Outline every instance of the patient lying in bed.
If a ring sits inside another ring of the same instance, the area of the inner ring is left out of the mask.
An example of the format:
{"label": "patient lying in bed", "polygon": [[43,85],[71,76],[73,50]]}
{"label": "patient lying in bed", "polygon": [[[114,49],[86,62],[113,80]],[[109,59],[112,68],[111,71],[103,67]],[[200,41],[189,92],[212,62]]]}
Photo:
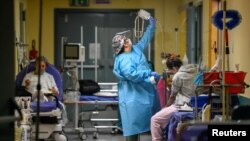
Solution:
{"label": "patient lying in bed", "polygon": [[37,97],[38,93],[37,89],[38,81],[38,74],[39,60],[40,62],[40,89],[40,97],[41,101],[48,101],[48,99],[46,96],[46,94],[53,94],[57,96],[59,93],[58,94],[58,89],[54,79],[53,76],[45,71],[48,63],[46,58],[42,56],[42,57],[37,58],[36,61],[35,70],[25,75],[25,76],[22,82],[22,86],[24,86],[27,91],[32,94],[32,98],[34,101]]}

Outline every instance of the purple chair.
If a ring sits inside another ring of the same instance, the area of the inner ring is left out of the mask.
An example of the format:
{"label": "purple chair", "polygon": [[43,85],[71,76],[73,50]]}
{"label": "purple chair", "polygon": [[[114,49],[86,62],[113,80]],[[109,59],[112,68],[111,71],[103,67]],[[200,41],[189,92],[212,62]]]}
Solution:
{"label": "purple chair", "polygon": [[[57,97],[58,101],[60,101],[62,102],[63,95],[62,80],[60,72],[57,69],[54,65],[50,64],[48,64],[46,68],[46,72],[52,75],[53,76],[55,81],[58,88],[59,94]],[[22,82],[25,75],[30,72],[34,70],[35,68],[35,62],[31,62],[30,64],[17,74],[16,79],[16,89],[18,90],[22,90]],[[56,109],[58,105],[60,109],[61,108],[63,107],[55,101],[50,101],[46,102],[41,102],[40,104],[40,108],[41,112],[47,112]],[[32,102],[31,107],[32,105],[32,110],[35,112],[37,108],[37,104],[36,102]]]}
{"label": "purple chair", "polygon": [[[41,123],[39,129],[39,139],[47,139],[51,137],[52,137],[57,141],[67,141],[67,138],[63,131],[63,126],[64,126],[61,121],[63,121],[62,116],[63,108],[62,103],[63,95],[62,80],[60,72],[57,69],[54,65],[50,64],[48,64],[46,68],[46,72],[52,75],[58,88],[59,94],[54,100],[50,101],[40,102],[40,114],[39,123]],[[15,83],[16,87],[16,92],[20,90],[24,91],[22,84],[23,79],[26,74],[34,70],[35,68],[35,62],[29,62],[31,63],[27,66],[17,74]],[[35,101],[31,103],[31,105],[32,113],[37,111],[37,102]],[[36,114],[33,114],[31,118],[32,118],[31,128],[35,129],[34,124],[35,121],[36,123]],[[53,111],[55,113],[56,110],[58,114],[57,116],[53,115]],[[50,113],[51,111],[51,115],[48,116],[47,114]],[[21,95],[17,95],[18,97],[23,96]],[[33,129],[30,131],[35,132]]]}

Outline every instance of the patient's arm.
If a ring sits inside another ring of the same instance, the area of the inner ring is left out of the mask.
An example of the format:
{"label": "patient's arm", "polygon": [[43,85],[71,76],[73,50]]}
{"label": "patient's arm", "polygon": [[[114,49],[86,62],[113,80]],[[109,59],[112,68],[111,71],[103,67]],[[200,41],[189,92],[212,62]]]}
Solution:
{"label": "patient's arm", "polygon": [[[55,87],[51,87],[50,89],[49,87],[49,93],[44,93],[44,94],[48,99],[50,101],[55,98],[53,97],[56,96],[56,98],[59,94],[59,93]],[[52,95],[53,95],[53,96],[52,97]]]}
{"label": "patient's arm", "polygon": [[51,87],[53,88],[49,89],[51,92],[52,93],[56,96],[60,95],[59,94],[56,88],[55,87]]}
{"label": "patient's arm", "polygon": [[60,95],[59,94],[59,92],[56,84],[54,79],[52,75],[48,74],[47,75],[46,81],[47,85],[47,90],[48,88],[49,92],[56,96]]}
{"label": "patient's arm", "polygon": [[173,92],[170,96],[167,102],[166,107],[167,107],[173,104],[175,100],[177,93],[178,92]]}
{"label": "patient's arm", "polygon": [[31,79],[31,73],[29,73],[24,76],[24,77],[21,85],[25,87],[26,88],[30,86],[31,82],[30,77]]}
{"label": "patient's arm", "polygon": [[26,79],[25,82],[25,87],[28,87],[30,85],[31,81],[28,79]]}

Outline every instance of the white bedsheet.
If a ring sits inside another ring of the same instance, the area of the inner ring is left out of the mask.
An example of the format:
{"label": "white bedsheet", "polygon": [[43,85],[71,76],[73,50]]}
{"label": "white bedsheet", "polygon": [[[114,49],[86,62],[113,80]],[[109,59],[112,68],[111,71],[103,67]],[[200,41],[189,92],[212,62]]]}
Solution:
{"label": "white bedsheet", "polygon": [[112,97],[115,97],[119,95],[117,93],[107,92],[99,92],[94,94],[96,96]]}

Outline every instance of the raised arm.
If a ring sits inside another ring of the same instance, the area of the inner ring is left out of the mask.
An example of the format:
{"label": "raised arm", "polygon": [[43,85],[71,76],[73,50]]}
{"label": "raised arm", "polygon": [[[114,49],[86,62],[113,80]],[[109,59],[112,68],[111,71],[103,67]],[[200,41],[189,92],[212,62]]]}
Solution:
{"label": "raised arm", "polygon": [[149,25],[147,26],[146,30],[143,35],[141,39],[140,39],[136,45],[143,51],[147,46],[150,42],[152,38],[154,35],[156,26],[155,23],[156,25],[156,20],[152,17],[150,17],[148,21],[149,21]]}

